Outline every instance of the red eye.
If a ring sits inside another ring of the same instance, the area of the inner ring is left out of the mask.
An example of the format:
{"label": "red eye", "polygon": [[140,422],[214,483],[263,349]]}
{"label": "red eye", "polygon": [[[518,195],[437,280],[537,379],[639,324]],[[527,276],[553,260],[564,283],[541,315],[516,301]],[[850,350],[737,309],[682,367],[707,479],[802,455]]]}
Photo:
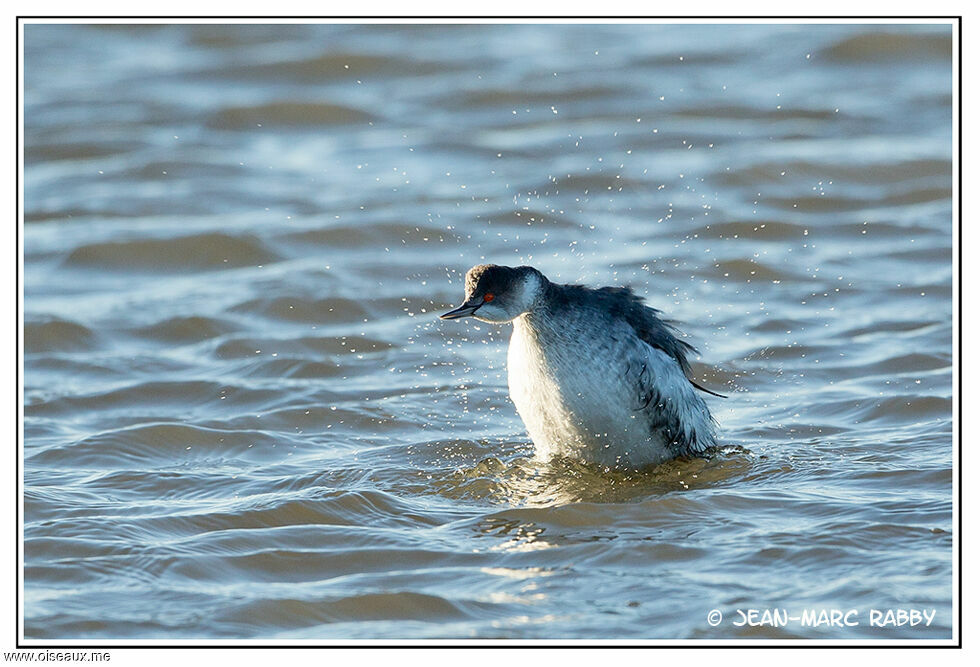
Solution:
{"label": "red eye", "polygon": [[486,293],[483,298],[484,302],[489,302],[493,300],[495,296],[491,293]]}

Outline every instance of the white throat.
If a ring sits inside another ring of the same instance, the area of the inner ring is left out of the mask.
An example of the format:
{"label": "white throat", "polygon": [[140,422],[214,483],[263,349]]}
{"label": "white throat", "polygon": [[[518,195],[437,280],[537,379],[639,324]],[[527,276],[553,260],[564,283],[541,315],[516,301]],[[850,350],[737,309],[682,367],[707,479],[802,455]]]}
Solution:
{"label": "white throat", "polygon": [[474,315],[476,319],[486,322],[499,323],[512,321],[532,309],[543,291],[544,285],[540,276],[535,273],[527,273],[519,283],[495,300],[486,303],[478,309]]}

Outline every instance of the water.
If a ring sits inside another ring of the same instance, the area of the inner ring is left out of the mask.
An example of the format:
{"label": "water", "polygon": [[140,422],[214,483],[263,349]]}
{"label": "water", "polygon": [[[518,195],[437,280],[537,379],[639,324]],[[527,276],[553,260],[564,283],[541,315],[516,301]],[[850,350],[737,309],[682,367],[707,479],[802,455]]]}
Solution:
{"label": "water", "polygon": [[[949,26],[804,25],[124,26],[28,25],[24,36],[24,612],[26,639],[365,638],[950,638],[952,631],[952,370],[951,35]],[[606,471],[571,461],[539,462],[506,393],[505,351],[509,328],[436,319],[460,300],[465,269],[483,262],[534,264],[554,281],[631,285],[673,318],[703,352],[695,368],[698,381],[731,397],[708,400],[721,426],[719,452],[645,471]],[[843,628],[734,626],[738,609],[858,609],[861,625]],[[869,628],[871,609],[936,609],[931,626]],[[726,616],[716,628],[705,621],[712,608]]]}

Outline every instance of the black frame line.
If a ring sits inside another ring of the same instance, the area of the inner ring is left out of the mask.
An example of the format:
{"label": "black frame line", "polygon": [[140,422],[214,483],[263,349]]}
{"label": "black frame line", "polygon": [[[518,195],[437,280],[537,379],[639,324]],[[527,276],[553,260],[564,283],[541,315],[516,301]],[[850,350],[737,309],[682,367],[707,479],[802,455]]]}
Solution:
{"label": "black frame line", "polygon": [[[339,649],[350,648],[373,649],[550,649],[562,648],[631,649],[681,648],[688,649],[962,649],[963,605],[963,520],[962,469],[963,465],[962,330],[963,307],[962,302],[963,278],[962,247],[963,179],[962,100],[963,82],[962,15],[843,15],[807,16],[743,15],[528,15],[524,16],[490,15],[459,16],[445,15],[390,15],[374,16],[352,15],[292,15],[286,16],[252,15],[225,16],[219,15],[180,16],[164,15],[136,16],[101,15],[16,15],[15,20],[15,263],[15,318],[17,359],[15,365],[15,505],[17,538],[14,543],[15,559],[15,648],[19,650],[116,649]],[[729,640],[725,643],[697,644],[676,644],[671,640],[655,640],[650,643],[563,643],[559,640],[488,639],[468,640],[436,640],[444,643],[382,644],[360,643],[288,644],[252,644],[243,638],[237,642],[201,645],[191,644],[25,644],[21,642],[20,587],[21,501],[20,486],[21,474],[20,361],[22,357],[22,330],[18,317],[21,305],[20,264],[21,174],[20,124],[21,120],[20,78],[21,58],[20,30],[24,20],[76,20],[120,19],[141,22],[151,20],[183,20],[194,22],[206,19],[241,20],[361,20],[365,21],[446,19],[464,22],[490,19],[513,23],[530,19],[579,19],[628,20],[689,19],[693,21],[766,19],[800,22],[812,19],[829,20],[953,20],[957,35],[957,76],[954,85],[957,91],[957,196],[957,229],[961,251],[956,259],[959,293],[957,301],[958,365],[953,374],[959,418],[956,428],[960,445],[958,454],[957,497],[959,512],[957,519],[957,555],[959,562],[957,587],[956,644],[842,643],[817,643],[802,638],[799,644],[774,643],[774,639],[764,644],[750,643],[758,640]],[[490,644],[495,641],[516,643]]]}

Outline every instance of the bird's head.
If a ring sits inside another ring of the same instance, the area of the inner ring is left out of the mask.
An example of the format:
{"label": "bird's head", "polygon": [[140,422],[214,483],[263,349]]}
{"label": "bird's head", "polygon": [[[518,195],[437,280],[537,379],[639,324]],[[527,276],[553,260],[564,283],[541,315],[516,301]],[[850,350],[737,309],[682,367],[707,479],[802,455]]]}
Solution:
{"label": "bird's head", "polygon": [[547,281],[539,271],[529,266],[511,267],[486,264],[473,267],[466,273],[464,301],[459,307],[441,315],[441,319],[455,319],[472,316],[481,321],[499,323],[508,322],[531,310],[542,293]]}

